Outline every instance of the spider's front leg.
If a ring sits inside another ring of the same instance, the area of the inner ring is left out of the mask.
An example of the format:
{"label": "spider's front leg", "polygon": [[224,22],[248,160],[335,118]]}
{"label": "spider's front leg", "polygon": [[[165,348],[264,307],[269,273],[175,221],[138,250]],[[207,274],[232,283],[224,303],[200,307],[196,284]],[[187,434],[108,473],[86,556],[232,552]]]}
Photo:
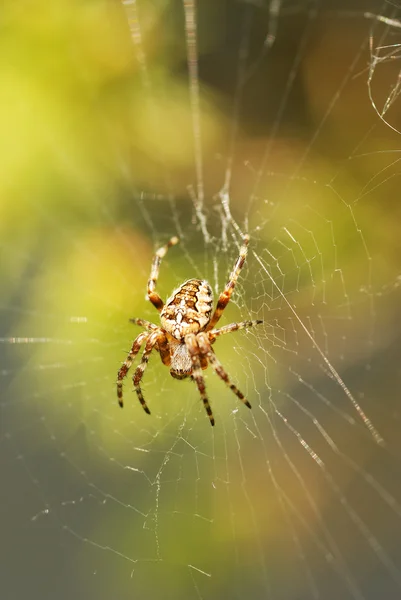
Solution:
{"label": "spider's front leg", "polygon": [[155,307],[159,312],[163,309],[164,303],[161,297],[156,291],[156,286],[160,268],[161,260],[165,256],[167,252],[170,247],[175,245],[179,242],[179,238],[174,236],[169,241],[169,242],[157,250],[153,258],[151,270],[150,277],[148,281],[147,292],[148,298]]}
{"label": "spider's front leg", "polygon": [[232,271],[229,279],[223,291],[221,292],[214,312],[207,327],[207,331],[212,330],[219,320],[225,308],[229,302],[237,281],[246,259],[248,250],[249,236],[245,235],[243,239],[243,244],[240,249],[239,255]]}

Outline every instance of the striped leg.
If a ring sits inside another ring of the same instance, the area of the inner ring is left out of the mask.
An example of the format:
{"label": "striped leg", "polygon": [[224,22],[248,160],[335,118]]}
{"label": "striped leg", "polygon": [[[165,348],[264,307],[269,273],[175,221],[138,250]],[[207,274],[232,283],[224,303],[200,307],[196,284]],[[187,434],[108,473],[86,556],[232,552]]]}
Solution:
{"label": "striped leg", "polygon": [[159,334],[160,333],[156,332],[150,335],[145,346],[140,363],[136,369],[133,378],[133,383],[139,400],[144,410],[148,414],[150,414],[150,411],[144,399],[140,385],[140,383],[149,360],[149,357],[153,349],[157,342]]}
{"label": "striped leg", "polygon": [[152,264],[151,270],[150,277],[148,281],[148,288],[147,290],[148,298],[158,311],[160,312],[164,306],[164,302],[156,291],[156,285],[159,274],[159,271],[162,258],[166,255],[167,252],[170,247],[176,245],[179,241],[179,237],[172,237],[167,244],[158,249],[153,259]]}
{"label": "striped leg", "polygon": [[235,385],[230,382],[228,375],[217,357],[214,353],[211,347],[207,337],[208,334],[200,333],[197,337],[202,355],[206,355],[212,367],[218,375],[234,393],[248,408],[251,408],[251,404],[249,402],[242,393]]}
{"label": "striped leg", "polygon": [[123,392],[122,394],[123,386],[122,381],[127,374],[130,368],[135,357],[138,353],[142,344],[149,336],[148,332],[143,332],[137,336],[133,343],[132,347],[126,359],[120,369],[118,373],[117,382],[117,390],[118,402],[121,408],[123,406]]}
{"label": "striped leg", "polygon": [[144,328],[148,331],[152,332],[159,328],[154,324],[144,319],[140,318],[132,318],[128,321],[136,325],[140,326]]}
{"label": "striped leg", "polygon": [[128,320],[134,324],[145,328],[148,332],[152,333],[156,331],[160,333],[159,338],[157,342],[157,350],[160,354],[162,362],[167,366],[171,365],[170,364],[171,360],[168,343],[166,336],[160,332],[160,328],[154,324],[144,319],[140,318],[133,318]]}
{"label": "striped leg", "polygon": [[207,334],[210,342],[213,343],[219,336],[239,330],[255,326],[264,322],[261,320],[250,320],[237,323],[232,323],[228,325],[222,327],[218,329],[214,329],[208,332]]}
{"label": "striped leg", "polygon": [[249,237],[247,234],[243,239],[243,244],[240,250],[239,256],[235,264],[228,281],[224,289],[220,294],[214,313],[207,327],[207,331],[212,330],[219,320],[223,312],[229,301],[239,276],[240,272],[244,265],[248,250]]}
{"label": "striped leg", "polygon": [[193,369],[192,373],[192,377],[197,386],[206,411],[209,417],[211,425],[214,426],[215,422],[211,408],[207,397],[204,379],[202,373],[201,360],[199,354],[199,348],[195,334],[190,334],[185,337],[185,342],[192,360]]}
{"label": "striped leg", "polygon": [[157,350],[159,353],[162,361],[164,365],[169,366],[170,366],[171,360],[171,359],[168,342],[166,337],[163,333],[159,333],[159,336],[157,342]]}

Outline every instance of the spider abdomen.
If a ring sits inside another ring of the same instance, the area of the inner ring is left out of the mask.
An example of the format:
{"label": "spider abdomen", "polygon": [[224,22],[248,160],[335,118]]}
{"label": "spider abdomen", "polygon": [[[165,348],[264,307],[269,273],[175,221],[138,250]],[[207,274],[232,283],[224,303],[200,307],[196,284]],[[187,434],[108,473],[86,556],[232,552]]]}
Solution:
{"label": "spider abdomen", "polygon": [[182,284],[172,295],[167,301],[161,312],[160,318],[162,327],[176,339],[181,341],[188,333],[197,333],[205,328],[210,320],[213,302],[213,295],[212,290],[208,282],[204,280],[194,279],[190,279]]}
{"label": "spider abdomen", "polygon": [[179,342],[174,339],[172,339],[169,344],[171,361],[170,366],[170,372],[171,376],[177,379],[184,379],[192,374],[192,362],[191,357],[185,343],[181,341]]}

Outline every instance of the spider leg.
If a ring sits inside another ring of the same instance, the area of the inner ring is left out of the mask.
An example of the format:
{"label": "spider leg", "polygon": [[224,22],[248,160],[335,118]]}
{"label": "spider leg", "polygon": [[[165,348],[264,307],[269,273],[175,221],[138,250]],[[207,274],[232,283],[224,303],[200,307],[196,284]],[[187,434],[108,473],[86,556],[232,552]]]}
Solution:
{"label": "spider leg", "polygon": [[168,341],[164,333],[160,333],[158,338],[156,348],[160,355],[162,361],[164,365],[169,366],[170,366],[171,360]]}
{"label": "spider leg", "polygon": [[188,334],[185,338],[185,343],[191,357],[193,367],[192,378],[195,382],[197,386],[206,411],[209,417],[211,425],[214,426],[215,422],[211,408],[207,397],[205,383],[202,373],[200,350],[198,345],[196,336],[193,334]]}
{"label": "spider leg", "polygon": [[250,320],[237,323],[232,323],[228,325],[222,327],[218,329],[214,329],[207,332],[208,337],[210,342],[213,343],[219,336],[239,330],[255,326],[264,322],[261,320]]}
{"label": "spider leg", "polygon": [[122,394],[123,386],[122,381],[127,374],[130,368],[135,357],[138,353],[142,344],[149,336],[148,332],[143,332],[137,336],[132,345],[132,347],[126,359],[118,372],[117,383],[117,390],[118,402],[121,408],[123,405],[123,398],[122,400],[123,392]]}
{"label": "spider leg", "polygon": [[[160,354],[162,362],[167,366],[171,365],[170,364],[171,360],[168,343],[167,337],[163,334],[159,336],[157,342],[156,349]],[[156,331],[160,332],[160,328],[154,324],[144,319],[140,318],[132,318],[128,320],[134,324],[145,328],[151,333]]]}
{"label": "spider leg", "polygon": [[159,333],[155,332],[150,335],[146,343],[145,348],[143,352],[141,360],[134,373],[133,378],[133,383],[139,400],[144,410],[148,414],[150,414],[150,411],[144,399],[140,385],[140,382],[143,376],[145,370],[148,363],[149,357],[158,340]]}
{"label": "spider leg", "polygon": [[144,319],[140,318],[132,318],[128,321],[136,325],[140,326],[144,328],[148,331],[152,332],[159,328],[154,324]]}
{"label": "spider leg", "polygon": [[214,327],[221,317],[222,314],[229,301],[239,276],[240,272],[244,265],[248,250],[249,237],[247,234],[243,239],[243,244],[240,249],[240,252],[229,279],[224,289],[220,294],[215,310],[209,323],[206,329],[208,331],[214,328]]}
{"label": "spider leg", "polygon": [[162,258],[166,255],[167,252],[170,247],[176,245],[179,241],[179,237],[172,237],[169,242],[157,250],[153,258],[151,270],[150,277],[148,281],[147,292],[148,298],[158,311],[160,312],[164,306],[164,302],[156,291],[156,285],[159,274],[159,271]]}
{"label": "spider leg", "polygon": [[210,345],[209,341],[207,337],[208,334],[203,333],[199,333],[197,337],[199,345],[200,350],[203,355],[206,355],[212,367],[218,375],[234,393],[248,408],[251,408],[251,404],[249,402],[244,396],[240,390],[233,384],[231,382],[228,375],[217,357],[213,351]]}

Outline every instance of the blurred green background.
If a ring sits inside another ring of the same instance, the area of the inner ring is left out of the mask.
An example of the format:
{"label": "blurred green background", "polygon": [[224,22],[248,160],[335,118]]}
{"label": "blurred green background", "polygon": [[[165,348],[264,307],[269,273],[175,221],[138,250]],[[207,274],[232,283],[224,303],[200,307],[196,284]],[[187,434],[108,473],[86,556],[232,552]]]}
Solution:
{"label": "blurred green background", "polygon": [[[381,4],[320,2],[306,6],[282,1],[277,22],[268,4],[212,1],[192,3],[54,0],[3,2],[0,30],[0,271],[2,535],[1,582],[7,598],[204,598],[241,597],[298,599],[397,598],[400,591],[400,483],[399,398],[400,320],[399,117],[397,93],[381,121],[372,103],[381,111],[398,78],[397,31],[364,16],[364,11],[381,14]],[[144,414],[126,382],[124,411],[117,406],[114,384],[117,370],[139,330],[127,321],[137,315],[157,323],[157,313],[144,298],[154,248],[176,234],[182,239],[162,264],[159,289],[165,299],[185,278],[206,277],[217,294],[237,257],[239,238],[228,217],[224,194],[229,192],[231,216],[251,237],[249,258],[223,323],[256,317],[265,319],[260,330],[219,340],[215,350],[232,378],[253,404],[251,413],[210,373],[206,380],[217,427],[211,430],[193,383],[174,381],[155,356],[145,375],[144,391],[152,416]],[[301,320],[385,439],[385,449],[377,446],[302,327]],[[188,77],[189,28],[195,14],[198,77]],[[277,38],[270,50],[263,42],[277,24]]]}

